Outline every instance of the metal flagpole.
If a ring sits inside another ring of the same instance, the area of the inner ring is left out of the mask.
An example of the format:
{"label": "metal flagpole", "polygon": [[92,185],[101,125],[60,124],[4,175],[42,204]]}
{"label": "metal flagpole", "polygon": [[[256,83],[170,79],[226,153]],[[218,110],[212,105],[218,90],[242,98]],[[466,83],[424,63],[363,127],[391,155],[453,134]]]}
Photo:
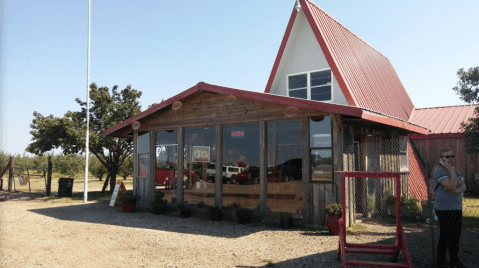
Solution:
{"label": "metal flagpole", "polygon": [[90,77],[90,22],[91,4],[91,0],[88,0],[88,32],[87,55],[87,98],[86,121],[86,131],[85,154],[85,166],[84,189],[84,202],[88,202],[88,174],[89,152],[89,105],[90,99],[89,95]]}

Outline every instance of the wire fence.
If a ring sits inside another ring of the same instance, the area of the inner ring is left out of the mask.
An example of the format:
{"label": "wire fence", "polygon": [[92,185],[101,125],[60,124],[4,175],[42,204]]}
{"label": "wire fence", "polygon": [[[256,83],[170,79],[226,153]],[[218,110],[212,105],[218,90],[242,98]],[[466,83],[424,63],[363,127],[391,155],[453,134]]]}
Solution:
{"label": "wire fence", "polygon": [[[380,140],[375,137],[368,137],[363,140],[346,147],[343,152],[345,171],[392,172],[409,172],[400,178],[400,214],[402,225],[410,227],[407,242],[410,248],[415,249],[411,255],[415,268],[419,263],[429,267],[446,262],[452,265],[459,259],[468,267],[475,267],[479,262],[479,258],[470,248],[479,245],[479,201],[478,172],[465,171],[467,167],[477,167],[473,163],[477,163],[478,155],[469,154],[463,145],[451,148],[452,152],[448,153],[456,155],[455,160],[452,164],[458,168],[461,177],[457,182],[457,190],[454,194],[440,186],[435,192],[434,172],[438,165],[440,151],[442,147],[439,141],[431,142],[403,139]],[[395,229],[386,227],[394,226],[396,217],[396,188],[394,179],[384,178],[348,178],[346,199],[350,214],[346,220],[352,223],[360,223],[366,226],[365,232],[375,232],[378,243],[391,240],[395,235]],[[450,204],[443,207],[448,210],[457,210],[450,212],[441,209],[435,210],[435,206],[446,203]],[[466,191],[462,194],[460,187],[463,182],[466,187]],[[468,165],[456,164],[457,160],[464,160]],[[450,144],[457,144],[459,141],[450,141]],[[457,202],[457,206],[452,206],[453,202]],[[458,249],[458,258],[454,253]],[[462,159],[473,159],[477,161],[467,160]]]}

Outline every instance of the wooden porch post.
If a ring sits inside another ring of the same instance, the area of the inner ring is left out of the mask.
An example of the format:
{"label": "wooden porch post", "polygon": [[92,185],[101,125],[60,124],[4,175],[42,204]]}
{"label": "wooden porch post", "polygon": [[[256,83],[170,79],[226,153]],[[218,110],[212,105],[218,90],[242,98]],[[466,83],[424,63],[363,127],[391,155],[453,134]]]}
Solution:
{"label": "wooden porch post", "polygon": [[47,196],[50,196],[51,194],[51,190],[52,172],[52,156],[49,156],[48,159],[47,180],[46,193]]}
{"label": "wooden porch post", "polygon": [[261,121],[260,124],[260,209],[261,219],[265,221],[267,214],[267,125],[266,121]]}
{"label": "wooden porch post", "polygon": [[215,206],[217,207],[221,207],[222,205],[222,189],[223,179],[222,175],[223,165],[223,126],[221,125],[216,125],[216,152],[215,175]]}
{"label": "wooden porch post", "polygon": [[309,117],[302,118],[302,127],[301,136],[302,146],[302,172],[303,194],[303,215],[304,223],[312,223],[313,209],[312,203],[313,201],[312,190],[310,160],[310,142],[309,123],[309,119]]}
{"label": "wooden porch post", "polygon": [[184,191],[183,187],[184,181],[183,182],[184,170],[184,127],[179,127],[178,130],[178,135],[177,162],[177,204],[182,204],[184,201]]}
{"label": "wooden porch post", "polygon": [[10,169],[9,174],[8,187],[8,191],[11,192],[12,192],[12,185],[14,177],[14,157],[10,157]]}
{"label": "wooden porch post", "polygon": [[150,130],[150,161],[149,159],[150,167],[149,174],[150,174],[147,185],[147,196],[146,205],[144,202],[143,204],[146,208],[150,209],[152,206],[152,201],[153,203],[155,197],[156,179],[156,152],[155,148],[156,144],[156,131],[154,130]]}
{"label": "wooden porch post", "polygon": [[134,146],[133,147],[133,195],[139,195],[138,175],[138,156],[137,152],[138,146],[137,142],[138,140],[138,131],[135,130],[134,132],[133,139]]}

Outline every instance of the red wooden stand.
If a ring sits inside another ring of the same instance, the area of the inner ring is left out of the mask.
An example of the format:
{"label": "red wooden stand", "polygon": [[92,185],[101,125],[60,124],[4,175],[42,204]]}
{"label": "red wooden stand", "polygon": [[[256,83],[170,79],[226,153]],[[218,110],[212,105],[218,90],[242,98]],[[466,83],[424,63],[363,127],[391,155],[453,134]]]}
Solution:
{"label": "red wooden stand", "polygon": [[[412,266],[405,238],[403,227],[401,226],[400,215],[400,176],[408,174],[404,172],[351,172],[337,171],[334,173],[342,175],[342,208],[343,216],[340,220],[339,242],[337,254],[337,258],[342,261],[342,267],[353,266],[386,267],[408,267],[412,268]],[[344,219],[346,212],[345,182],[346,177],[363,178],[396,178],[396,240],[395,245],[376,245],[352,243],[346,243],[346,225]],[[367,254],[374,254],[391,255],[391,262],[368,261],[358,260],[346,260],[346,253]],[[396,263],[400,250],[403,250],[404,259],[405,263]]]}

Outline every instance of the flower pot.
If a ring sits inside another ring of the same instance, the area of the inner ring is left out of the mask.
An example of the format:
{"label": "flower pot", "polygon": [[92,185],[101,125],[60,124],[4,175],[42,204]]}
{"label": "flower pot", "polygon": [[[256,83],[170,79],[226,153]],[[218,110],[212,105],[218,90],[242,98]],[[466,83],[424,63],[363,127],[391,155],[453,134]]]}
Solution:
{"label": "flower pot", "polygon": [[337,216],[331,215],[329,215],[327,220],[327,224],[329,233],[333,235],[337,235],[339,234],[340,226],[339,219],[341,219],[342,218]]}
{"label": "flower pot", "polygon": [[283,229],[289,229],[293,228],[294,224],[293,223],[293,218],[280,218],[280,227]]}
{"label": "flower pot", "polygon": [[210,211],[211,220],[214,221],[222,221],[223,212],[221,211],[212,211],[211,213]]}
{"label": "flower pot", "polygon": [[127,213],[134,212],[136,208],[136,203],[128,203],[124,202],[122,205],[122,210]]}
{"label": "flower pot", "polygon": [[155,215],[158,215],[165,214],[166,210],[166,206],[164,205],[153,205],[153,211]]}

